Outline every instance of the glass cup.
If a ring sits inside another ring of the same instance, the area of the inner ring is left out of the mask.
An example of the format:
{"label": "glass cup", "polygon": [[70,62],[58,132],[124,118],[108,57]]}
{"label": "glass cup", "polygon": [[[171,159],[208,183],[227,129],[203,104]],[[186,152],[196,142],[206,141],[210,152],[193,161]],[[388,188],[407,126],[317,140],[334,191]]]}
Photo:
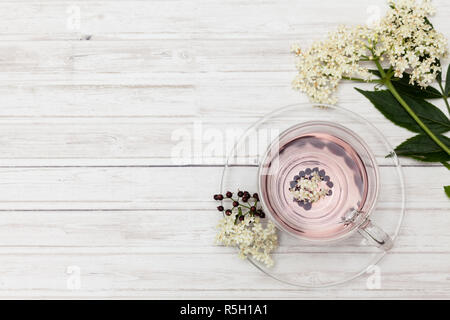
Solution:
{"label": "glass cup", "polygon": [[[279,135],[270,145],[263,157],[258,172],[258,182],[262,207],[275,224],[281,229],[300,239],[316,243],[320,243],[340,240],[348,237],[357,231],[372,243],[383,250],[388,250],[394,245],[390,237],[370,220],[370,215],[375,207],[379,191],[379,177],[378,168],[375,158],[367,144],[354,132],[341,125],[325,121],[309,121],[289,128]],[[319,200],[298,200],[292,191],[297,187],[296,181],[311,180],[313,172],[317,173],[316,178],[320,178],[320,185],[326,189],[326,194],[321,196]]]}

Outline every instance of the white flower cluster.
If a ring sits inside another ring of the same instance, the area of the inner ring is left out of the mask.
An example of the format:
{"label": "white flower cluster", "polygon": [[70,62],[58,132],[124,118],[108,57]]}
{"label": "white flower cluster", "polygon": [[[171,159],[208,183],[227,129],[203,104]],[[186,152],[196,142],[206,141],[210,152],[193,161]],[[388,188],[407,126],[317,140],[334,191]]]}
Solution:
{"label": "white flower cluster", "polygon": [[341,79],[371,80],[371,77],[365,62],[374,60],[383,61],[385,56],[390,63],[395,77],[402,77],[404,72],[410,73],[410,83],[416,83],[423,87],[428,86],[436,77],[441,68],[436,61],[447,54],[447,42],[443,35],[434,30],[427,17],[435,13],[429,0],[423,0],[420,4],[414,0],[389,1],[390,8],[387,13],[374,28],[359,26],[351,28],[347,27],[340,27],[336,32],[330,33],[326,40],[316,42],[305,53],[297,46],[293,46],[291,49],[297,57],[297,64],[298,74],[293,81],[293,87],[308,94],[313,101],[324,103],[335,103],[337,99],[333,95]]}
{"label": "white flower cluster", "polygon": [[427,87],[435,80],[437,73],[441,71],[441,67],[436,63],[441,57],[446,55],[447,49],[447,42],[443,34],[436,31],[432,26],[427,18],[434,14],[434,9],[431,5],[429,0],[424,0],[420,3],[416,3],[416,0],[399,0],[395,1],[389,1],[391,8],[382,20],[377,28],[379,35],[380,44],[376,49],[376,54],[385,53],[395,72],[394,76],[401,78],[404,72],[410,72],[410,84],[416,83],[422,87]]}
{"label": "white flower cluster", "polygon": [[328,194],[329,190],[328,188],[322,186],[322,182],[321,178],[317,172],[313,172],[310,179],[303,177],[297,180],[297,184],[294,188],[290,188],[290,191],[294,198],[299,201],[306,201],[312,203],[316,202],[323,198]]}
{"label": "white flower cluster", "polygon": [[335,103],[337,100],[331,95],[337,88],[339,81],[345,76],[351,77],[357,75],[365,79],[370,79],[370,74],[367,68],[360,65],[360,60],[366,55],[368,50],[361,44],[367,33],[366,28],[361,27],[349,28],[342,26],[336,32],[330,33],[326,40],[316,42],[304,53],[296,44],[290,49],[298,58],[297,64],[298,74],[293,81],[293,87],[308,94],[312,100],[327,103]]}
{"label": "white flower cluster", "polygon": [[272,222],[268,222],[266,227],[264,229],[259,217],[251,217],[250,215],[246,215],[243,221],[238,220],[235,224],[236,218],[234,214],[229,216],[225,216],[218,225],[219,231],[215,240],[219,243],[228,246],[235,246],[239,248],[239,256],[242,258],[246,258],[247,256],[251,256],[256,260],[265,264],[269,267],[275,263],[270,255],[277,247],[277,236],[276,229]]}

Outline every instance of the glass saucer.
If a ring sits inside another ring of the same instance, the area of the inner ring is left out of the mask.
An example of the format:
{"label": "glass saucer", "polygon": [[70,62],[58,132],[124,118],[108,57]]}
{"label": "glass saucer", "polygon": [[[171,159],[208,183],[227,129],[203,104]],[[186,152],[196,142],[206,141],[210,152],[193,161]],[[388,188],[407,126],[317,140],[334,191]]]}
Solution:
{"label": "glass saucer", "polygon": [[[265,116],[251,126],[236,143],[228,157],[224,169],[221,184],[221,192],[247,190],[251,192],[258,192],[258,168],[267,149],[272,142],[281,133],[292,126],[308,121],[330,121],[343,126],[357,133],[371,149],[379,168],[379,194],[375,208],[371,215],[371,220],[385,231],[395,243],[404,215],[405,195],[402,171],[397,157],[392,148],[380,131],[364,118],[349,110],[341,107],[321,104],[302,103],[283,107]],[[386,252],[374,246],[358,233],[354,233],[349,237],[335,242],[315,244],[298,238],[278,228],[279,247],[272,255],[275,262],[274,267],[268,267],[251,258],[248,259],[253,265],[268,275],[282,282],[299,287],[322,287],[334,285],[349,281],[371,270],[384,256]]]}

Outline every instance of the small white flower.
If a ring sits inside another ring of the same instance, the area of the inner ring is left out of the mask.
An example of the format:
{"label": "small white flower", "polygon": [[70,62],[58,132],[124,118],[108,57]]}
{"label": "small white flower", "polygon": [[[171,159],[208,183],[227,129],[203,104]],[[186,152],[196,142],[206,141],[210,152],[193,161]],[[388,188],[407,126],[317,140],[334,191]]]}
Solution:
{"label": "small white flower", "polygon": [[276,229],[272,222],[268,222],[266,228],[264,228],[259,218],[246,215],[243,221],[239,221],[235,224],[236,218],[236,214],[235,214],[222,218],[218,226],[219,231],[216,237],[216,242],[228,246],[235,246],[239,248],[239,257],[244,258],[251,256],[256,260],[265,264],[270,267],[274,264],[274,262],[270,255],[277,247],[277,236]]}
{"label": "small white flower", "polygon": [[324,186],[320,176],[315,170],[311,175],[311,179],[305,178],[307,177],[302,177],[297,181],[297,185],[290,189],[291,193],[295,200],[301,201],[305,201],[313,203],[318,201],[323,198],[329,193],[329,189]]}

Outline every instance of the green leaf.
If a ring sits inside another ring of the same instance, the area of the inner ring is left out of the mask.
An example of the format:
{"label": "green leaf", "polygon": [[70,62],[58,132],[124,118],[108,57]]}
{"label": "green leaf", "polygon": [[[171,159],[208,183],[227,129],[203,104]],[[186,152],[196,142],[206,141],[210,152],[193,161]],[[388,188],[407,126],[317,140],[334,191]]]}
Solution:
{"label": "green leaf", "polygon": [[440,162],[445,166],[449,166],[449,164],[445,162],[448,161],[449,157],[447,153],[443,151],[439,152],[433,153],[428,153],[413,155],[404,155],[405,157],[409,157],[418,161],[425,162]]}
{"label": "green leaf", "polygon": [[448,186],[444,186],[444,190],[448,198],[450,198],[450,185]]}
{"label": "green leaf", "polygon": [[[421,161],[434,162],[446,162],[450,160],[450,155],[442,151],[442,150],[429,136],[424,134],[420,134],[413,137],[405,141],[394,149],[398,156],[407,156]],[[450,147],[450,139],[445,136],[441,135],[437,135],[437,138],[441,140],[445,145]]]}
{"label": "green leaf", "polygon": [[446,80],[444,92],[445,96],[447,96],[448,98],[450,91],[450,63],[447,70],[446,79]]}
{"label": "green leaf", "polygon": [[[418,98],[425,99],[435,99],[442,98],[442,94],[436,89],[430,86],[423,88],[415,84],[410,84],[409,81],[410,75],[405,72],[402,78],[392,78],[391,81],[393,85],[400,94],[407,95]],[[378,70],[368,70],[373,74],[381,78],[381,76]],[[386,68],[385,72],[389,71]]]}
{"label": "green leaf", "polygon": [[423,88],[417,85],[413,85],[409,84],[408,80],[404,77],[397,81],[392,81],[393,86],[397,89],[397,91],[401,94],[407,95],[415,98],[428,99],[435,99],[442,98],[442,94],[436,89],[430,86]]}
{"label": "green leaf", "polygon": [[[369,69],[368,71],[373,74],[379,77],[380,79],[381,77],[381,75],[379,71],[377,70]],[[383,70],[386,72],[389,70],[385,69]]]}
{"label": "green leaf", "polygon": [[[372,91],[366,91],[356,88],[355,89],[369,99],[376,108],[388,119],[394,123],[413,132],[419,133],[423,132],[419,125],[411,117],[395,98],[388,90]],[[405,101],[427,127],[435,133],[443,133],[450,130],[450,121],[441,110],[425,100],[418,99],[414,99],[408,96],[402,96]]]}

